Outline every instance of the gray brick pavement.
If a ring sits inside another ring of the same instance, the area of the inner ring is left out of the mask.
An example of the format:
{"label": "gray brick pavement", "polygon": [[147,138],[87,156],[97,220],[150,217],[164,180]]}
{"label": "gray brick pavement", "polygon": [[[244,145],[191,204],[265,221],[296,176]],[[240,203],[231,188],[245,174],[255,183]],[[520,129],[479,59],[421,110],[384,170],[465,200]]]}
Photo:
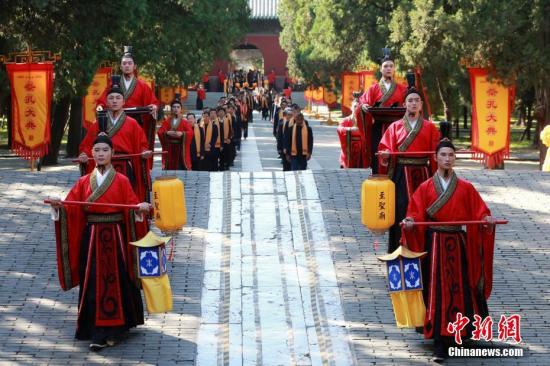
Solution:
{"label": "gray brick pavement", "polygon": [[97,354],[88,351],[88,343],[74,340],[76,320],[77,289],[63,293],[59,286],[57,276],[54,233],[48,206],[41,204],[42,200],[48,196],[64,197],[78,176],[77,168],[73,167],[57,168],[35,173],[20,171],[0,172],[0,205],[3,214],[0,218],[0,333],[0,363],[39,364],[175,364],[194,365],[196,350],[195,337],[200,319],[200,293],[203,263],[203,231],[207,228],[209,185],[209,173],[177,173],[185,182],[188,222],[177,238],[175,260],[169,267],[170,280],[174,296],[174,311],[168,314],[146,315],[145,325],[130,331],[128,338],[116,347],[107,349]]}
{"label": "gray brick pavement", "polygon": [[[550,314],[550,296],[548,274],[550,270],[550,210],[550,174],[526,171],[510,172],[498,171],[468,170],[462,169],[457,174],[474,183],[492,211],[493,216],[509,219],[511,224],[497,228],[493,293],[489,301],[490,313],[495,319],[494,331],[497,335],[496,325],[501,314],[519,313],[522,317],[522,329],[524,358],[477,359],[463,358],[449,360],[446,364],[548,364],[547,357],[550,341],[550,332],[547,319]],[[375,257],[385,253],[387,236],[374,236],[360,224],[360,183],[369,176],[367,171],[349,170],[331,174],[324,172],[315,172],[315,177],[322,203],[325,223],[329,234],[346,318],[358,360],[360,365],[377,364],[428,364],[432,352],[431,341],[426,341],[412,330],[400,330],[396,328],[390,299],[386,290],[385,268]],[[373,248],[375,240],[381,244],[377,249]]]}
{"label": "gray brick pavement", "polygon": [[[39,203],[50,194],[64,195],[78,176],[76,167],[49,168],[41,173],[0,169],[0,205],[3,214],[0,220],[0,361],[24,364],[94,364],[99,363],[194,364],[196,350],[195,339],[200,317],[200,290],[203,272],[204,241],[203,234],[207,226],[209,183],[209,173],[179,172],[186,185],[188,221],[178,238],[175,261],[170,270],[174,299],[174,312],[164,315],[147,316],[146,324],[131,331],[129,336],[122,344],[97,354],[88,352],[87,343],[74,340],[77,290],[63,292],[58,285],[55,260],[55,245],[48,207]],[[521,359],[454,359],[448,364],[544,364],[550,338],[547,319],[550,314],[548,282],[550,247],[550,216],[550,174],[524,171],[510,172],[460,169],[459,174],[474,183],[493,211],[493,216],[511,219],[510,225],[499,227],[495,257],[495,273],[493,294],[489,302],[491,315],[518,313],[522,315],[522,332],[526,356]],[[375,238],[360,224],[359,187],[369,172],[357,170],[342,171],[315,171],[315,178],[322,201],[326,229],[329,234],[347,323],[359,364],[426,364],[431,354],[431,344],[411,330],[399,330],[395,327],[391,304],[385,288],[385,270],[374,257],[384,252],[386,237]],[[375,251],[373,244],[377,239],[381,246]]]}

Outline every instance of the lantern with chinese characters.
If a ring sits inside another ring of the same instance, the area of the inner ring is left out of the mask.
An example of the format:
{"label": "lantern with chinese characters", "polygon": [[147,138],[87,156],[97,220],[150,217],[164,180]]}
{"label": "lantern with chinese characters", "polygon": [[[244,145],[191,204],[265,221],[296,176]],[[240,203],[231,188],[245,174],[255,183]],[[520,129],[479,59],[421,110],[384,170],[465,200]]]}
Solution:
{"label": "lantern with chinese characters", "polygon": [[413,328],[423,326],[426,311],[422,293],[423,286],[421,272],[421,265],[420,260],[427,252],[414,252],[400,245],[393,253],[378,257],[379,260],[386,262],[388,274],[388,287],[394,311],[396,321],[398,328]]}
{"label": "lantern with chinese characters", "polygon": [[381,175],[373,175],[363,182],[361,193],[361,215],[362,223],[370,230],[376,233],[381,233],[387,230],[393,225],[395,218],[395,185],[387,176]]}
{"label": "lantern with chinese characters", "polygon": [[153,185],[153,199],[155,224],[162,232],[175,232],[180,230],[186,222],[186,211],[184,187],[183,182],[175,177],[171,176],[161,176],[156,179]]}
{"label": "lantern with chinese characters", "polygon": [[173,306],[172,295],[169,279],[167,273],[167,268],[166,245],[171,239],[170,237],[160,237],[149,231],[140,241],[130,242],[131,245],[135,246],[135,254],[138,276],[141,280],[147,307],[148,313],[159,313],[171,311]]}

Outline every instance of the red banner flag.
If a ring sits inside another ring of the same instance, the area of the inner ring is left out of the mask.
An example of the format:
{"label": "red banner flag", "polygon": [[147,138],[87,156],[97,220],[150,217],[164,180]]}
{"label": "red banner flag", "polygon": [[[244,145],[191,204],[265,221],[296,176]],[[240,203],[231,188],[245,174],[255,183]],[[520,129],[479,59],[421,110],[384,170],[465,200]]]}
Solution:
{"label": "red banner flag", "polygon": [[342,92],[341,107],[343,115],[347,116],[352,113],[351,109],[351,105],[353,100],[353,91],[361,91],[361,84],[360,75],[356,73],[352,72],[344,72],[341,77],[342,83]]}
{"label": "red banner flag", "polygon": [[97,70],[91,83],[87,90],[87,95],[82,100],[82,115],[83,127],[87,129],[93,124],[96,119],[96,111],[97,101],[107,87],[110,83],[110,76],[112,71],[111,67],[104,67]]}
{"label": "red banner flag", "polygon": [[53,64],[6,64],[11,88],[12,116],[12,135],[13,141],[12,148],[15,154],[26,159],[34,159],[42,157],[47,153],[50,140],[50,124],[51,102],[53,91]]}
{"label": "red banner flag", "polygon": [[472,98],[472,150],[479,152],[473,156],[480,160],[484,160],[487,167],[492,169],[501,164],[509,154],[510,132],[510,116],[515,94],[515,87],[506,87],[496,80],[489,81],[488,76],[488,70],[483,68],[469,68],[470,81]]}

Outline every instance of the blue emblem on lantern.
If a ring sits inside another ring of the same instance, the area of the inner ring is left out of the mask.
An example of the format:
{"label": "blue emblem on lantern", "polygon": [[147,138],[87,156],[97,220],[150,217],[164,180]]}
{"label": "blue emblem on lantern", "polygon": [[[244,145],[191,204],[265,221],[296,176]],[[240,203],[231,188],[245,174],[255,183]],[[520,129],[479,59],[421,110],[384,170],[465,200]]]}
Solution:
{"label": "blue emblem on lantern", "polygon": [[389,292],[398,291],[403,291],[403,285],[401,267],[399,258],[394,260],[388,261],[387,262],[388,276]]}
{"label": "blue emblem on lantern", "polygon": [[403,264],[403,269],[405,290],[417,290],[422,289],[422,285],[420,269],[420,258],[402,258]]}
{"label": "blue emblem on lantern", "polygon": [[160,276],[160,271],[161,269],[160,264],[159,251],[157,247],[153,248],[146,248],[138,247],[139,269],[139,273],[140,277],[156,277]]}

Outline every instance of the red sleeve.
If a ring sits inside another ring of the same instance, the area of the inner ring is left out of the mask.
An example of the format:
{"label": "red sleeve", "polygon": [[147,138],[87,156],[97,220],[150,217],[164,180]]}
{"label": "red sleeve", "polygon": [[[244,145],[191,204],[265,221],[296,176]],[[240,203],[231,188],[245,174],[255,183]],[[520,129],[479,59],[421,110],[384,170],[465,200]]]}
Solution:
{"label": "red sleeve", "polygon": [[[483,296],[488,299],[492,290],[493,264],[494,249],[495,231],[495,227],[486,227],[478,224],[476,225],[467,225],[467,235],[466,252],[468,263],[468,276],[469,284],[471,288],[477,289],[481,279],[483,278]],[[468,181],[467,184],[466,194],[473,220],[483,220],[485,216],[491,215],[490,211],[477,191]]]}
{"label": "red sleeve", "polygon": [[[392,152],[397,150],[395,140],[395,125],[393,122],[386,130],[383,135],[378,146],[378,151],[388,151]],[[378,158],[376,162],[372,162],[378,164],[379,174],[387,174],[388,170],[389,164],[392,164],[394,159],[390,157],[387,167],[381,164]]]}
{"label": "red sleeve", "polygon": [[[429,186],[429,180],[420,185],[413,195],[409,202],[406,217],[411,217],[416,222],[422,222],[426,220],[426,216],[425,212],[428,204],[427,199],[427,193]],[[410,249],[417,252],[425,251],[425,227],[414,227],[412,231],[403,230],[402,241],[404,241],[408,247]]]}
{"label": "red sleeve", "polygon": [[[78,206],[67,206],[60,208],[60,219],[55,222],[56,246],[58,270],[58,274],[61,287],[65,290],[71,289],[79,284],[80,248],[82,232],[85,225],[85,219],[82,207]],[[85,181],[90,178],[88,175],[79,179],[71,189],[65,200],[69,200],[82,201],[86,199],[85,194]]]}
{"label": "red sleeve", "polygon": [[133,127],[134,135],[134,139],[135,143],[138,147],[138,151],[133,152],[135,153],[140,153],[149,149],[149,144],[147,140],[147,138],[144,131],[135,120],[131,119],[134,121],[134,129]]}
{"label": "red sleeve", "polygon": [[[436,127],[434,123],[430,122],[431,143],[430,150],[431,151],[435,151],[438,144],[440,140],[440,133],[438,129]],[[434,175],[437,170],[437,162],[435,158],[435,154],[429,157],[431,174]]]}
{"label": "red sleeve", "polygon": [[160,103],[153,92],[151,88],[144,82],[140,80],[143,85],[143,93],[144,93],[143,97],[146,104],[147,105],[153,104],[157,106],[158,108],[160,105]]}
{"label": "red sleeve", "polygon": [[166,133],[169,129],[169,123],[170,123],[168,118],[169,117],[165,118],[162,124],[158,130],[157,133],[160,142],[163,150],[166,150],[167,148],[165,136]]}

